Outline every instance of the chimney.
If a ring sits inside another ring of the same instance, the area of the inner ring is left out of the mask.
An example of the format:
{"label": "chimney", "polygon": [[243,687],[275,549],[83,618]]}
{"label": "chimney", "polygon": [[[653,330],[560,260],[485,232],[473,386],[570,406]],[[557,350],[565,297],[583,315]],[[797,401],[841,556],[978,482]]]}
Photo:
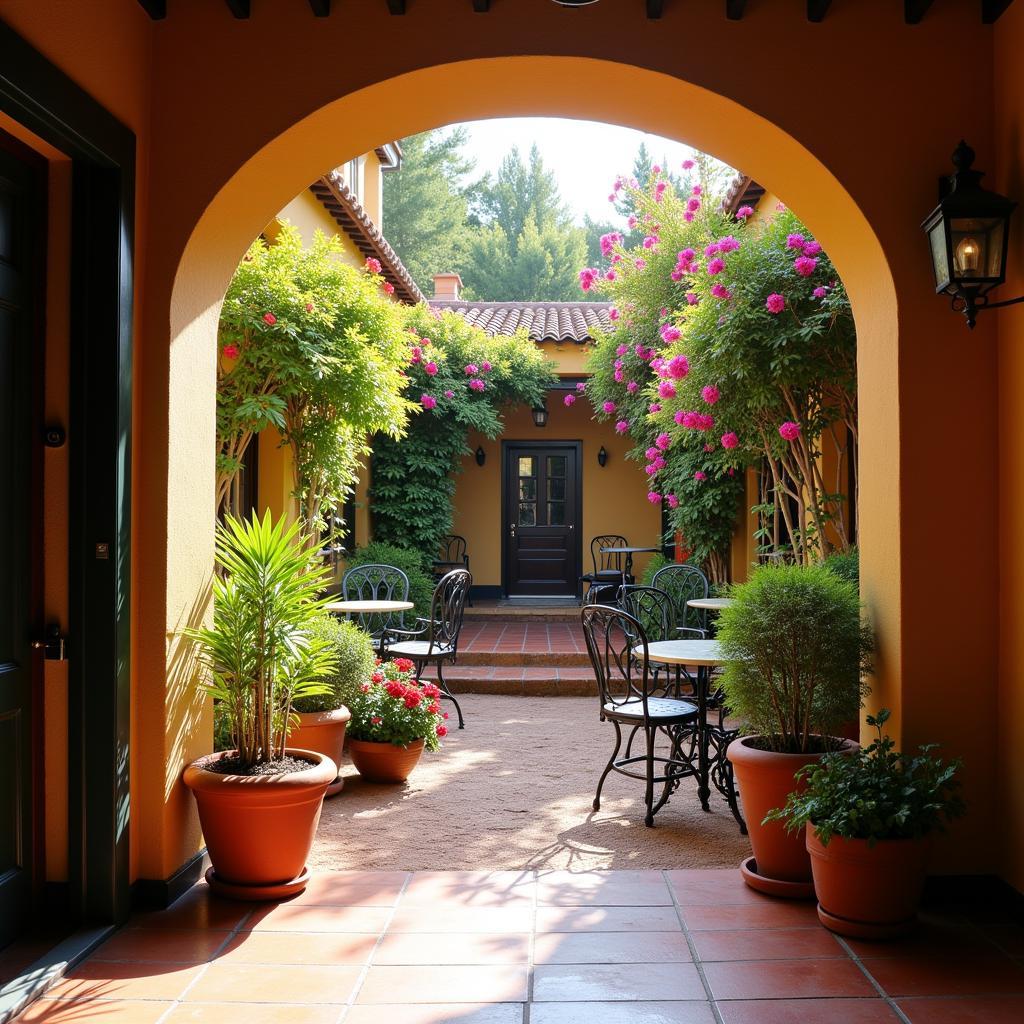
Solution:
{"label": "chimney", "polygon": [[459,301],[459,288],[463,285],[459,274],[451,273],[441,273],[433,275],[434,291],[433,300],[446,301]]}

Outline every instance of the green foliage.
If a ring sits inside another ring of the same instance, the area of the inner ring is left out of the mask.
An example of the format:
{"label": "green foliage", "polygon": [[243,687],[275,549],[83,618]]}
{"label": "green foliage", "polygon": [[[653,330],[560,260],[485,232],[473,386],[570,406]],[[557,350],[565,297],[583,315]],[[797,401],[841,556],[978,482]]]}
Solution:
{"label": "green foliage", "polygon": [[917,839],[942,830],[948,821],[963,814],[966,808],[959,794],[959,781],[954,777],[960,766],[960,761],[946,763],[930,754],[935,744],[921,746],[916,757],[895,750],[895,741],[882,733],[890,712],[882,708],[876,716],[869,716],[866,722],[877,730],[877,737],[868,747],[849,754],[829,754],[818,763],[804,767],[797,775],[807,788],[790,794],[784,807],[770,811],[765,821],[784,820],[788,831],[798,831],[810,822],[825,847],[834,835],[847,839],[867,840],[869,847],[881,840]]}
{"label": "green foliage", "polygon": [[[347,563],[347,568],[368,564],[381,564],[393,566],[405,572],[410,582],[409,600],[415,604],[414,615],[426,617],[430,615],[431,602],[434,586],[429,558],[422,552],[396,544],[378,540],[374,540],[365,546],[357,549]],[[430,557],[437,556],[435,551]]]}
{"label": "green foliage", "polygon": [[447,734],[446,715],[440,711],[440,691],[435,684],[426,681],[421,685],[413,677],[413,663],[405,658],[383,663],[357,688],[349,706],[352,716],[348,726],[348,734],[352,739],[388,743],[403,747],[422,738],[428,750],[435,751],[440,748],[440,739]]}
{"label": "green foliage", "polygon": [[352,622],[327,615],[311,621],[308,630],[310,636],[326,642],[337,659],[337,669],[323,677],[325,692],[296,699],[293,703],[293,711],[300,713],[330,711],[350,704],[358,690],[361,683],[365,681],[373,670],[376,656],[369,635]]}
{"label": "green foliage", "polygon": [[846,552],[834,552],[825,559],[824,566],[836,575],[859,588],[859,553],[856,547]]}
{"label": "green foliage", "polygon": [[748,582],[730,589],[736,603],[720,612],[718,634],[727,663],[721,682],[730,708],[761,741],[765,749],[795,753],[813,752],[844,723],[856,718],[867,688],[863,676],[870,671],[874,634],[861,617],[857,588],[821,566],[765,565],[754,570]]}
{"label": "green foliage", "polygon": [[399,307],[384,296],[379,276],[344,265],[340,239],[318,233],[306,249],[298,231],[286,223],[272,245],[261,239],[254,243],[234,274],[221,312],[218,375],[218,499],[224,499],[250,437],[269,426],[276,426],[292,449],[301,517],[306,534],[318,537],[325,512],[339,504],[355,481],[359,456],[367,452],[366,437],[370,432],[401,436],[408,412],[401,369],[407,355]]}
{"label": "green foliage", "polygon": [[651,586],[655,574],[666,565],[671,564],[671,560],[667,558],[660,552],[656,552],[651,555],[639,581],[640,585],[645,586]]}
{"label": "green foliage", "polygon": [[507,403],[539,404],[555,376],[538,347],[521,331],[510,337],[489,337],[453,312],[437,313],[420,305],[405,310],[413,361],[408,365],[408,398],[421,403],[421,411],[411,419],[406,436],[400,442],[380,435],[374,440],[370,495],[374,538],[401,546],[412,547],[428,559],[436,558],[442,537],[452,530],[452,498],[461,457],[470,453],[466,440],[471,429],[491,439],[502,432],[501,408]]}
{"label": "green foliage", "polygon": [[260,520],[241,521],[229,516],[217,528],[216,561],[222,572],[214,577],[214,626],[185,630],[207,672],[206,688],[222,708],[241,765],[248,768],[283,757],[293,700],[327,693],[325,679],[338,670],[337,656],[327,641],[314,633],[314,623],[322,614],[326,600],[318,597],[327,575],[301,540],[298,522],[286,528],[283,520],[273,525],[269,512]]}

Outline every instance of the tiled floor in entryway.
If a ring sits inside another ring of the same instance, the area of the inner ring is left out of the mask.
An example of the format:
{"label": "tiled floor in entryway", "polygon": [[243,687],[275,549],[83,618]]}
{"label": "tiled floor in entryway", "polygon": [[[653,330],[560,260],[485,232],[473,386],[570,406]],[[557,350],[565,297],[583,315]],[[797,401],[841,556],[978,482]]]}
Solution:
{"label": "tiled floor in entryway", "polygon": [[817,1024],[883,1024],[1016,1024],[1024,1019],[1024,930],[995,913],[927,915],[917,935],[898,943],[841,942],[818,925],[813,906],[773,900],[747,890],[734,870],[586,872],[345,872],[317,874],[306,892],[285,905],[256,906],[213,899],[201,884],[166,911],[140,915],[18,1019],[26,1024],[379,1024]]}

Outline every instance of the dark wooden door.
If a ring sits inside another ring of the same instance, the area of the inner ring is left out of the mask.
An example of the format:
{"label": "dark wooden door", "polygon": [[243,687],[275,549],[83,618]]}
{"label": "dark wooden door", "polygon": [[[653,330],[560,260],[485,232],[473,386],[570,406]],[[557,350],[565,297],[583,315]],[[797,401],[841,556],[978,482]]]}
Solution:
{"label": "dark wooden door", "polygon": [[32,895],[33,803],[32,754],[32,652],[30,644],[33,540],[33,481],[31,443],[34,320],[30,294],[34,242],[31,216],[34,202],[33,171],[0,148],[0,948],[24,929]]}
{"label": "dark wooden door", "polygon": [[505,446],[505,498],[504,507],[505,555],[505,591],[508,596],[572,596],[577,593],[579,572],[580,465],[578,445],[519,445],[510,443]]}

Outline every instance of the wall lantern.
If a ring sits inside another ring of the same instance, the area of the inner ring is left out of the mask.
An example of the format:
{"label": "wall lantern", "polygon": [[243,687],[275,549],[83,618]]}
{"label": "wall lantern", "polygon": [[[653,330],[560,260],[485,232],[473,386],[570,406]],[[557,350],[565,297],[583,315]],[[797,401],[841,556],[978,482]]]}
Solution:
{"label": "wall lantern", "polygon": [[603,467],[607,464],[608,458],[608,453],[602,444],[597,454],[597,460],[600,466]]}
{"label": "wall lantern", "polygon": [[971,169],[976,153],[962,140],[951,157],[956,172],[940,179],[940,201],[922,225],[928,236],[937,293],[952,295],[952,309],[963,313],[971,330],[981,309],[1002,307],[1024,301],[1024,296],[999,302],[988,302],[987,294],[1005,280],[1010,218],[1017,205],[1015,201],[984,188],[979,184],[984,173]]}
{"label": "wall lantern", "polygon": [[549,413],[545,402],[542,402],[540,405],[533,407],[531,411],[534,425],[539,428],[544,428],[547,424]]}
{"label": "wall lantern", "polygon": [[478,466],[484,466],[486,459],[486,451],[479,445],[475,452],[475,458]]}

